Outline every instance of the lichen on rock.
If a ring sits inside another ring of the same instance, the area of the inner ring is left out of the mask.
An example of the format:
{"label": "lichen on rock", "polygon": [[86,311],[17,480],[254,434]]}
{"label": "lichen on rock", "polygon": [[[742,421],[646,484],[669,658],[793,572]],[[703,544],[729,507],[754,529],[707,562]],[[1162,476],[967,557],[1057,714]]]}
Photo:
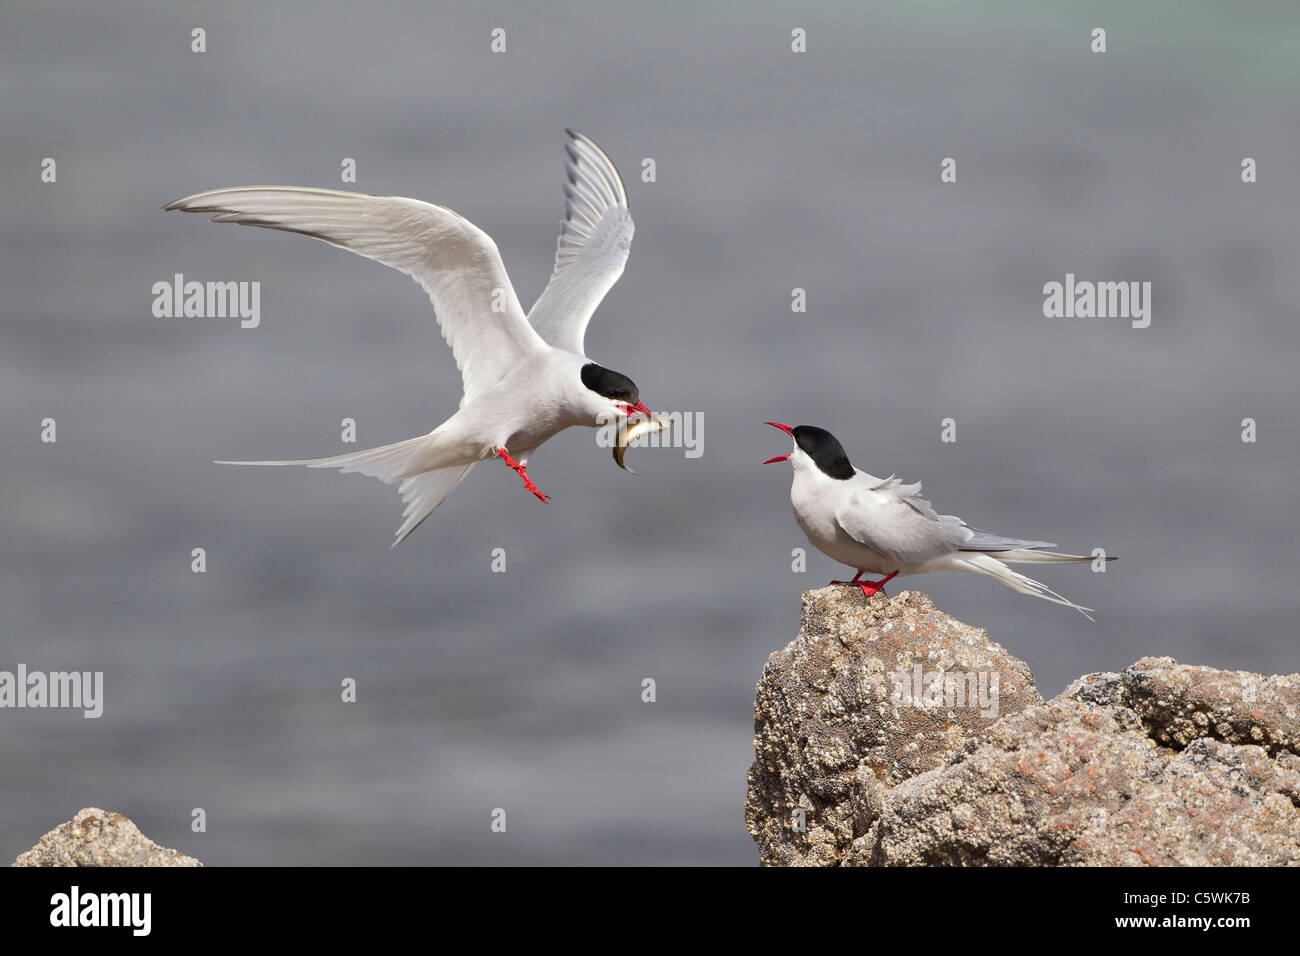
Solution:
{"label": "lichen on rock", "polygon": [[1028,667],[978,630],[939,612],[925,595],[913,591],[865,600],[853,589],[825,588],[805,593],[801,631],[792,643],[769,656],[755,698],[755,760],[750,769],[746,819],[766,865],[1300,865],[1300,676],[1272,677],[1181,665],[1168,658],[1144,658],[1118,674],[1085,675],[1048,703],[1041,700]]}

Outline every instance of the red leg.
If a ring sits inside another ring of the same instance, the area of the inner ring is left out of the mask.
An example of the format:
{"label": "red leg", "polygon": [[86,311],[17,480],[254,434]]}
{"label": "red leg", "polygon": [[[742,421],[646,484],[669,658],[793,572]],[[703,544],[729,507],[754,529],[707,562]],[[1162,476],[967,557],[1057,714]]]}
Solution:
{"label": "red leg", "polygon": [[543,494],[527,475],[525,466],[518,463],[507,453],[506,449],[502,448],[498,450],[498,454],[509,467],[517,472],[522,479],[524,483],[525,488],[544,502],[549,502],[549,497]]}
{"label": "red leg", "polygon": [[859,581],[864,572],[860,570],[851,581],[831,581],[831,585],[856,585],[862,589],[864,597],[868,598],[881,591],[889,581],[901,572],[895,570],[879,581]]}

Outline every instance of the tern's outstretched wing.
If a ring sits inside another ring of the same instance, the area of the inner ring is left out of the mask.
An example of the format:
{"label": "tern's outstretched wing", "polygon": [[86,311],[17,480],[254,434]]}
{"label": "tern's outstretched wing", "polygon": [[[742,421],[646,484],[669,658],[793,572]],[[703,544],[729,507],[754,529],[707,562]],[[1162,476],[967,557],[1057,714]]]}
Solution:
{"label": "tern's outstretched wing", "polygon": [[567,151],[566,217],[558,240],[555,267],[549,282],[527,317],[541,337],[555,347],[584,355],[585,330],[595,309],[622,273],[627,260],[634,229],[624,186],[612,161],[593,141],[570,129]]}
{"label": "tern's outstretched wing", "polygon": [[[921,484],[907,485],[892,477],[876,483],[877,479],[863,481],[861,487],[848,497],[835,516],[837,523],[850,537],[886,558],[900,569],[907,569],[956,550],[970,533],[963,522],[954,516],[939,515],[928,502],[920,498]],[[859,473],[859,479],[870,477]]]}
{"label": "tern's outstretched wing", "polygon": [[257,186],[213,190],[170,202],[164,209],[214,214],[212,220],[293,232],[316,238],[390,266],[414,278],[428,292],[444,336],[461,371],[466,402],[498,382],[512,366],[546,345],[526,320],[493,240],[475,225],[447,208],[405,197],[383,197],[320,188]]}

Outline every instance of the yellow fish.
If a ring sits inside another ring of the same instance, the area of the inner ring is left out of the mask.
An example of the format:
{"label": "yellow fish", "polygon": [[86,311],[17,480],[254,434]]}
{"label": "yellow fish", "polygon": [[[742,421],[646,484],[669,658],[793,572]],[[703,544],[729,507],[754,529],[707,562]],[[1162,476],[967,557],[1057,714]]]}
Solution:
{"label": "yellow fish", "polygon": [[650,418],[643,418],[630,425],[625,421],[619,428],[613,450],[613,458],[619,467],[635,475],[635,472],[624,464],[624,458],[628,447],[636,440],[644,435],[656,433],[667,427],[672,421],[671,416],[660,413]]}

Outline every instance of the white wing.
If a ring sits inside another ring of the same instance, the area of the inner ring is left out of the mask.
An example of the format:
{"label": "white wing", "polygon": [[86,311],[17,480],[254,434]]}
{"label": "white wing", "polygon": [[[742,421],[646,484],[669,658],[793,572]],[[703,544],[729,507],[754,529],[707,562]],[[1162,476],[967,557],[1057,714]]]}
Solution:
{"label": "white wing", "polygon": [[527,317],[535,329],[551,346],[584,355],[584,334],[593,312],[624,270],[634,229],[624,186],[612,161],[592,140],[572,130],[568,130],[567,156],[566,217],[558,240],[555,267],[549,282]]}
{"label": "white wing", "polygon": [[217,214],[211,220],[299,233],[316,238],[390,266],[414,278],[429,295],[444,336],[462,374],[466,402],[498,382],[508,370],[531,353],[546,346],[526,320],[493,240],[475,225],[447,208],[405,197],[382,197],[320,188],[259,186],[212,190],[170,202],[164,209]]}
{"label": "white wing", "polygon": [[919,497],[921,484],[905,485],[895,478],[879,481],[860,473],[859,477],[871,479],[852,493],[835,514],[836,521],[849,536],[894,563],[901,571],[956,550],[969,534],[963,522],[954,516],[939,516],[927,501]]}

